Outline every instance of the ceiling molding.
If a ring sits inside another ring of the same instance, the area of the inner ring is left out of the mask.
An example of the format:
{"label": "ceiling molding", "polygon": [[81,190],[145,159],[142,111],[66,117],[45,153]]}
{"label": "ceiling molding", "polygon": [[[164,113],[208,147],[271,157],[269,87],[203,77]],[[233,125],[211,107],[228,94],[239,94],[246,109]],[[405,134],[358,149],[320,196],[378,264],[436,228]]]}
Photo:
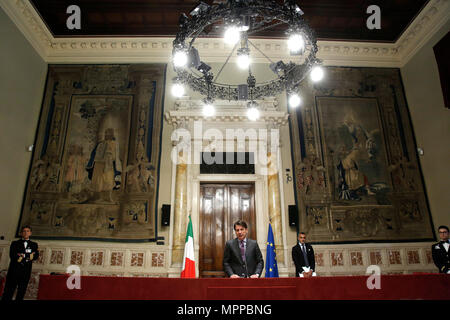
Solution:
{"label": "ceiling molding", "polygon": [[23,34],[40,56],[47,62],[47,58],[49,53],[48,49],[52,41],[53,37],[45,25],[42,20],[29,1],[23,0],[5,0],[0,2],[0,5],[13,22]]}
{"label": "ceiling molding", "polygon": [[402,58],[400,67],[403,67],[428,41],[433,37],[435,33],[449,21],[450,17],[450,0],[431,0],[423,10],[419,14],[398,40],[396,43],[397,48]]}
{"label": "ceiling molding", "polygon": [[[173,38],[54,38],[30,2],[25,0],[3,0],[0,5],[34,48],[47,63],[135,63],[168,62],[171,55]],[[318,58],[323,60],[325,65],[383,67],[403,67],[410,59],[450,18],[450,0],[431,0],[401,36],[396,43],[385,43],[334,41],[318,41]],[[214,38],[202,38],[196,40],[196,46],[205,61],[212,62],[224,62],[232,48],[226,47],[220,39]],[[255,39],[251,42],[273,60],[290,59],[284,40],[266,39]],[[254,61],[267,63],[267,59],[256,51]]]}

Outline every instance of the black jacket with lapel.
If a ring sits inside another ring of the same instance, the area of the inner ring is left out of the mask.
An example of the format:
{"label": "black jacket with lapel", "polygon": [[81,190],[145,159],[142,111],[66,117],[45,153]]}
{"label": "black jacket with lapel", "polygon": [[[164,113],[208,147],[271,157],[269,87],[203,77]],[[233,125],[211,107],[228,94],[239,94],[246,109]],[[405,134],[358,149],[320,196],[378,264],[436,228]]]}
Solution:
{"label": "black jacket with lapel", "polygon": [[26,254],[26,250],[24,246],[24,240],[16,240],[11,243],[10,248],[10,261],[9,272],[31,273],[32,267],[32,262],[37,260],[39,257],[38,244],[30,240],[27,240],[28,246],[27,244],[27,249],[30,249],[31,253],[33,253],[33,258],[28,257],[27,259],[22,259],[19,263],[18,258],[18,254]]}
{"label": "black jacket with lapel", "polygon": [[[303,273],[303,267],[306,266],[304,259],[303,253],[299,244],[297,243],[292,249],[292,258],[294,262],[296,270],[296,277],[299,277],[299,273]],[[305,243],[305,245],[307,253],[307,257],[309,262],[310,267],[314,272],[315,270],[315,260],[314,251],[311,245],[307,243]]]}
{"label": "black jacket with lapel", "polygon": [[438,242],[440,243],[433,244],[432,247],[432,257],[435,264],[438,268],[440,273],[446,273],[449,271],[450,267],[450,255],[449,257],[450,249],[450,247],[448,252],[447,253],[443,244],[443,243]]}
{"label": "black jacket with lapel", "polygon": [[[30,240],[27,240],[27,249],[24,245],[24,240],[12,241],[10,248],[10,263],[6,278],[5,288],[3,293],[2,300],[11,300],[16,289],[17,288],[16,300],[23,300],[31,274],[32,268],[32,262],[39,258],[38,244]],[[19,254],[24,254],[26,257],[19,257]]]}
{"label": "black jacket with lapel", "polygon": [[248,277],[255,274],[261,275],[264,264],[264,261],[259,247],[256,241],[251,239],[247,238],[246,249],[245,255],[246,261],[244,262],[241,257],[238,238],[226,242],[223,261],[223,266],[224,270],[228,276],[235,274],[241,277]]}

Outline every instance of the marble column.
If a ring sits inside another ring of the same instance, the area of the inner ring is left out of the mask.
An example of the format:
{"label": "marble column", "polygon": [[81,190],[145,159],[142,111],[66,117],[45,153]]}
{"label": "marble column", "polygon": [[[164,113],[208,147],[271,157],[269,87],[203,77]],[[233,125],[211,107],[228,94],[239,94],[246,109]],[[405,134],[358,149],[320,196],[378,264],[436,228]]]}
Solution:
{"label": "marble column", "polygon": [[269,152],[268,155],[268,179],[269,213],[269,217],[272,227],[274,236],[275,244],[277,255],[277,262],[284,263],[284,248],[282,238],[282,221],[281,212],[280,193],[278,172],[277,155],[273,153]]}
{"label": "marble column", "polygon": [[187,152],[179,151],[176,168],[175,205],[174,211],[173,234],[172,260],[172,264],[182,263],[183,254],[184,254],[185,239],[187,224],[187,164]]}

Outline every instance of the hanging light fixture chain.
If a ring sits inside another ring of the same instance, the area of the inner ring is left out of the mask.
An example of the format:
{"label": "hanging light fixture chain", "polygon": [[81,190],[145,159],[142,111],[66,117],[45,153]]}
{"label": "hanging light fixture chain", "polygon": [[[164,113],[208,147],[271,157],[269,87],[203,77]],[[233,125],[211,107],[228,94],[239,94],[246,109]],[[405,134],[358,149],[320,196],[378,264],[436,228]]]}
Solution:
{"label": "hanging light fixture chain", "polygon": [[248,43],[249,43],[258,51],[267,59],[272,63],[273,63],[273,60],[272,60],[258,48],[249,40],[248,39]]}
{"label": "hanging light fixture chain", "polygon": [[238,44],[239,43],[236,43],[233,48],[231,52],[228,56],[225,62],[222,66],[215,78],[213,82],[216,82],[225,66],[228,62],[235,50]]}

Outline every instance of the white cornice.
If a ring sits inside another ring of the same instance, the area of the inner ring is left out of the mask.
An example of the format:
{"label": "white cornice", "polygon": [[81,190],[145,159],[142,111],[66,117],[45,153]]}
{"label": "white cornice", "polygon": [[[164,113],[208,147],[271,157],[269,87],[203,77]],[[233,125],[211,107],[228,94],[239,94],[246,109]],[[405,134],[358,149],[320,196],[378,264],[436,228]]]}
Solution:
{"label": "white cornice", "polygon": [[49,48],[51,43],[54,38],[47,28],[38,14],[32,6],[29,1],[21,0],[5,0],[0,2],[0,5],[13,22],[24,35],[25,37],[44,60],[48,62]]}
{"label": "white cornice", "polygon": [[200,100],[191,100],[190,97],[184,97],[175,101],[175,108],[166,112],[165,115],[166,121],[170,124],[177,125],[191,121],[206,121],[210,123],[236,123],[240,126],[242,126],[242,122],[246,122],[249,125],[254,124],[258,126],[264,123],[270,123],[274,125],[283,125],[287,124],[289,115],[285,112],[278,109],[278,102],[275,98],[259,100],[255,101],[259,104],[261,110],[259,120],[254,122],[249,121],[247,115],[246,101],[234,101],[218,100],[214,103],[217,110],[214,116],[205,119],[202,113],[203,102]]}
{"label": "white cornice", "polygon": [[420,13],[398,40],[396,43],[397,48],[402,58],[400,67],[404,66],[432,37],[435,33],[449,21],[450,17],[450,0],[431,0],[427,5]]}
{"label": "white cornice", "polygon": [[[54,38],[28,0],[2,0],[0,5],[46,62],[51,63],[131,63],[168,62],[171,55],[173,38]],[[450,0],[431,0],[402,35],[396,43],[345,42],[341,41],[318,41],[318,58],[322,59],[326,65],[387,67],[402,67],[450,18]],[[224,62],[230,52],[230,48],[226,47],[220,39],[198,39],[196,43],[202,57],[206,62]],[[262,39],[251,41],[268,56],[273,60],[288,59],[289,57],[284,40]],[[255,62],[268,62],[263,56],[256,51]]]}

